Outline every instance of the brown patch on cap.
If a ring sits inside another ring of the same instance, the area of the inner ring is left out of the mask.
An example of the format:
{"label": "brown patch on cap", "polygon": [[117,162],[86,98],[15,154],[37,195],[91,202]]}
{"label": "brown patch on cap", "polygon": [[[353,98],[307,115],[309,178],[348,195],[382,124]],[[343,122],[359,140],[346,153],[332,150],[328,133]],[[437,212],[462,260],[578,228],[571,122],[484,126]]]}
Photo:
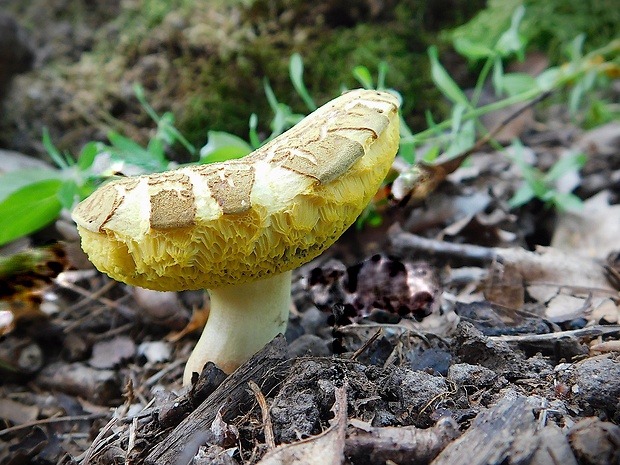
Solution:
{"label": "brown patch on cap", "polygon": [[206,165],[200,172],[206,179],[207,184],[211,192],[213,197],[221,207],[224,214],[238,214],[246,212],[252,207],[250,195],[254,184],[255,176],[255,171],[254,167],[244,162],[228,162],[227,166],[217,165]]}
{"label": "brown patch on cap", "polygon": [[313,140],[301,146],[287,150],[289,157],[283,162],[281,166],[299,173],[316,179],[321,183],[327,183],[337,178],[346,171],[360,158],[364,155],[364,149],[361,143],[333,133],[328,133],[325,137],[319,140]]}
{"label": "brown patch on cap", "polygon": [[180,183],[186,188],[191,190],[192,186],[189,176],[178,171],[169,171],[160,173],[148,176],[148,185],[152,186],[160,184],[176,183]]}
{"label": "brown patch on cap", "polygon": [[195,225],[195,219],[196,211],[194,195],[191,190],[184,189],[180,190],[172,189],[163,189],[150,197],[151,208],[150,223],[151,228],[156,229],[169,229],[189,227]]}

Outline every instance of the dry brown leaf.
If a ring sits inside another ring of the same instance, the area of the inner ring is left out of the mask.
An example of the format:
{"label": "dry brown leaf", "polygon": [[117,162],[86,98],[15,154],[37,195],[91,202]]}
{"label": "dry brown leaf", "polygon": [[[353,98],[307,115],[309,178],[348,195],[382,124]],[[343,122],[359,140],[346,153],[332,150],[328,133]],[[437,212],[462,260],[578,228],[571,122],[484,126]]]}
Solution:
{"label": "dry brown leaf", "polygon": [[196,331],[201,331],[204,327],[208,319],[209,315],[210,307],[206,306],[199,309],[195,308],[192,313],[191,319],[183,329],[179,331],[174,331],[169,333],[165,338],[166,341],[171,342],[176,342],[186,335]]}

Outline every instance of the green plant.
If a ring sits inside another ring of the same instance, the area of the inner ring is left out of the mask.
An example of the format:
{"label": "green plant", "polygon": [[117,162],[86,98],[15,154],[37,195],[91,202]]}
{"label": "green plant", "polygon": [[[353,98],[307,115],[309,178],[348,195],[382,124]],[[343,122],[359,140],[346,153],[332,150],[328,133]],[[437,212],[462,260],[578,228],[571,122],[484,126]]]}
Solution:
{"label": "green plant", "polygon": [[587,161],[587,156],[581,153],[570,154],[557,161],[547,172],[543,172],[527,163],[524,158],[523,153],[524,146],[517,140],[512,144],[513,154],[509,157],[520,170],[523,176],[524,182],[514,195],[509,201],[509,207],[518,208],[536,198],[544,202],[546,206],[551,206],[561,211],[579,210],[582,206],[582,200],[572,193],[563,191],[558,186],[559,182],[563,177],[574,173],[582,168]]}
{"label": "green plant", "polygon": [[[410,185],[420,182],[418,162],[434,163],[441,153],[441,162],[445,164],[453,159],[450,170],[456,169],[474,148],[487,143],[502,151],[503,147],[492,138],[497,130],[502,128],[503,122],[489,132],[478,119],[483,115],[517,104],[530,105],[546,98],[554,93],[562,95],[571,117],[576,118],[595,103],[597,99],[584,103],[602,87],[609,86],[610,79],[620,77],[620,40],[614,40],[605,46],[587,53],[583,53],[584,37],[581,33],[569,44],[566,51],[569,61],[561,65],[549,67],[536,77],[523,73],[505,73],[504,62],[514,57],[522,58],[528,43],[519,31],[524,14],[524,8],[520,6],[515,9],[509,29],[502,34],[493,46],[458,36],[454,43],[455,49],[472,63],[481,63],[479,76],[470,98],[462,90],[440,63],[436,48],[429,48],[432,79],[436,86],[452,105],[450,116],[442,122],[436,123],[431,114],[427,115],[428,129],[412,135],[403,134],[400,153],[412,166],[411,171],[403,173]],[[510,202],[510,206],[514,208],[523,204],[535,197],[560,210],[578,208],[580,201],[575,195],[558,191],[555,183],[565,172],[580,168],[585,162],[585,156],[580,155],[562,159],[545,174],[525,163],[517,157],[511,158],[521,169],[525,183]],[[497,97],[496,101],[486,105],[478,105],[484,86],[490,81]],[[605,120],[616,111],[612,105],[598,102],[599,120]],[[436,179],[430,178],[428,185],[437,184]],[[426,151],[420,155],[416,153],[422,146]],[[476,141],[476,134],[482,134],[481,138]],[[419,189],[425,193],[429,189]]]}
{"label": "green plant", "polygon": [[[597,87],[620,75],[620,40],[614,40],[602,48],[583,54],[584,36],[580,34],[570,43],[567,52],[570,61],[562,65],[551,67],[536,77],[520,73],[506,73],[503,66],[506,60],[523,57],[528,43],[520,31],[525,10],[520,6],[513,12],[509,28],[500,35],[493,45],[460,36],[454,40],[454,48],[472,63],[481,63],[477,81],[470,98],[457,84],[442,65],[435,46],[428,49],[433,83],[452,105],[450,116],[439,123],[427,112],[428,129],[414,134],[401,115],[401,133],[400,156],[412,166],[411,171],[402,175],[416,178],[419,163],[437,163],[439,158],[461,160],[474,147],[482,142],[501,148],[478,119],[483,115],[519,103],[523,104],[542,99],[554,92],[568,89],[568,105],[571,115],[577,115],[584,102]],[[306,115],[294,112],[292,107],[278,100],[269,82],[264,80],[264,91],[273,115],[269,125],[270,133],[262,138],[258,130],[258,117],[253,113],[249,119],[248,141],[226,132],[209,130],[206,144],[198,151],[174,126],[174,117],[169,111],[159,116],[147,102],[142,87],[135,86],[135,93],[142,106],[157,125],[157,129],[145,148],[115,131],[108,134],[109,144],[91,142],[85,145],[75,160],[66,153],[60,153],[53,145],[47,132],[43,134],[43,145],[60,170],[24,170],[0,176],[0,245],[37,230],[54,220],[63,208],[69,209],[92,192],[97,185],[119,172],[127,174],[145,173],[166,170],[171,164],[166,155],[167,149],[177,143],[186,149],[194,163],[209,163],[242,157],[280,134],[301,120]],[[558,192],[554,183],[563,172],[580,167],[584,159],[578,158],[570,162],[560,162],[545,175],[517,158],[512,158],[523,172],[525,183],[509,204],[514,208],[536,197],[560,209],[573,208],[577,199]],[[289,62],[289,78],[294,88],[310,112],[317,108],[304,82],[304,66],[300,54],[293,54]],[[370,70],[364,66],[353,67],[352,76],[365,88],[386,89],[387,64],[379,63],[375,80]],[[589,102],[590,121],[610,119],[618,111],[613,105],[596,100]],[[358,222],[358,226],[365,224],[378,225],[382,219],[378,207],[387,200],[384,196],[371,203]],[[484,86],[490,80],[498,97],[494,103],[478,105]],[[484,136],[476,142],[477,133]],[[400,96],[395,89],[387,89]]]}

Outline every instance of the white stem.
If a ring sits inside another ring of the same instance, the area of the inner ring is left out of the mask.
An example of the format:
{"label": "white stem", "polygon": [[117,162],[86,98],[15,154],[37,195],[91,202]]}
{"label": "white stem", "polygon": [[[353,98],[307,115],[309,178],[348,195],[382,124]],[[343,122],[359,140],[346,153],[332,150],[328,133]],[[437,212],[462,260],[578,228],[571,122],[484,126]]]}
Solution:
{"label": "white stem", "polygon": [[279,333],[284,333],[287,324],[291,299],[291,270],[266,279],[244,284],[209,290],[211,305],[208,321],[199,340],[186,365],[183,381],[184,386],[191,384],[192,372],[200,373],[207,362],[212,361],[228,374],[232,372],[270,341]]}

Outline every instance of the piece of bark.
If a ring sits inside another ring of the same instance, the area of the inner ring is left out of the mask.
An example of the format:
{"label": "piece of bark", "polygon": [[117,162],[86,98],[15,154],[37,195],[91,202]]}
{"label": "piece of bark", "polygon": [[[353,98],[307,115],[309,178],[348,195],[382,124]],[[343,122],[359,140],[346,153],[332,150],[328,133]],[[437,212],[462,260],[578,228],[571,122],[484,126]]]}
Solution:
{"label": "piece of bark", "polygon": [[409,464],[424,465],[430,463],[448,444],[459,436],[458,426],[452,418],[442,418],[433,428],[421,429],[413,426],[395,427],[353,427],[350,431],[345,443],[345,456],[357,465],[368,465],[393,462],[402,465]]}
{"label": "piece of bark", "polygon": [[229,421],[242,412],[246,411],[248,406],[254,401],[254,396],[248,386],[248,381],[253,381],[266,393],[272,390],[286,374],[289,366],[285,363],[286,357],[286,341],[281,334],[228,377],[211,395],[186,418],[164,439],[150,451],[144,462],[148,465],[168,465],[189,463],[208,438],[209,431],[218,411],[222,410],[224,420]]}
{"label": "piece of bark", "polygon": [[168,428],[176,426],[192,411],[213,393],[228,376],[223,371],[212,362],[208,362],[196,382],[188,393],[171,400],[158,408],[155,413],[159,425],[163,428]]}
{"label": "piece of bark", "polygon": [[345,445],[345,439],[347,420],[347,401],[346,384],[335,389],[335,401],[332,409],[334,417],[329,428],[320,434],[301,441],[289,444],[284,444],[267,453],[257,465],[303,465],[311,463],[315,465],[340,465],[343,461],[343,453]]}
{"label": "piece of bark", "polygon": [[[506,266],[513,266],[517,268],[525,285],[541,284],[547,287],[554,285],[558,287],[586,290],[585,294],[591,292],[598,296],[617,296],[617,291],[607,279],[603,263],[577,254],[572,254],[549,247],[539,247],[533,252],[518,248],[490,248],[469,244],[457,244],[421,237],[410,233],[404,232],[396,225],[389,231],[390,251],[397,256],[404,256],[421,252],[428,254],[453,257],[475,263],[486,262],[498,262]],[[531,295],[531,288],[527,290]]]}
{"label": "piece of bark", "polygon": [[540,436],[535,433],[539,423],[535,416],[534,411],[543,407],[543,399],[534,396],[528,397],[517,396],[509,394],[489,410],[479,414],[473,422],[471,426],[461,437],[450,444],[437,456],[431,465],[452,465],[456,463],[463,463],[463,459],[470,465],[499,465],[530,464],[530,460],[540,445]]}
{"label": "piece of bark", "polygon": [[610,422],[605,422],[596,417],[590,417],[581,420],[571,427],[568,434],[570,442],[576,456],[580,459],[580,463],[585,463],[593,465],[599,465],[616,464],[620,463],[620,427]]}
{"label": "piece of bark", "polygon": [[572,451],[567,437],[557,425],[551,423],[546,426],[536,433],[540,438],[539,445],[531,459],[528,463],[531,465],[579,465]]}

